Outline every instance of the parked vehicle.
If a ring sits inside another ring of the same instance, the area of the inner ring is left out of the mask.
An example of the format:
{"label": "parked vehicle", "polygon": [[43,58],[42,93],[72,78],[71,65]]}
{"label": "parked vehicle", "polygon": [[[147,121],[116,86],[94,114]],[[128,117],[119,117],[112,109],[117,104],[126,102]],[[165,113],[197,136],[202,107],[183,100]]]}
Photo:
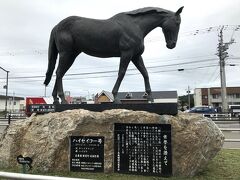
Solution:
{"label": "parked vehicle", "polygon": [[216,109],[211,106],[199,106],[191,108],[188,112],[187,110],[188,113],[192,113],[207,114],[212,114],[217,112]]}

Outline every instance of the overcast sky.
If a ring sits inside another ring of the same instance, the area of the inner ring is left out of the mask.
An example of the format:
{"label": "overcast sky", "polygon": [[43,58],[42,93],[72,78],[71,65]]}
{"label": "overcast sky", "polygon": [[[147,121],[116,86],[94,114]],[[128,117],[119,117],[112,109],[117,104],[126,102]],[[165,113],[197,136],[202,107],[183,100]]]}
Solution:
{"label": "overcast sky", "polygon": [[[226,61],[227,64],[234,64],[238,66],[226,66],[227,86],[240,86],[240,31],[234,31],[235,25],[240,25],[240,0],[221,0],[215,1],[203,0],[199,1],[187,0],[127,0],[116,1],[110,0],[87,0],[89,1],[78,0],[0,0],[0,66],[9,71],[9,93],[11,96],[14,92],[16,96],[44,96],[43,78],[27,79],[16,79],[16,77],[44,76],[47,69],[47,53],[49,37],[52,28],[63,19],[72,15],[87,17],[98,19],[106,19],[120,12],[127,11],[149,6],[159,7],[173,11],[176,11],[179,7],[184,6],[181,16],[182,20],[178,42],[176,48],[171,50],[167,49],[161,29],[157,28],[149,34],[145,39],[145,51],[143,56],[146,67],[155,67],[148,69],[152,90],[156,91],[177,90],[179,95],[186,94],[186,90],[189,85],[192,90],[195,88],[220,86],[218,59],[216,55],[218,40],[219,26],[225,25],[224,36],[224,42],[229,42],[231,37],[235,39],[235,43],[229,47],[229,57]],[[119,58],[97,58],[88,56],[82,53],[77,58],[67,74],[75,73],[111,71],[117,72],[105,74],[97,74],[81,76],[65,76],[63,83],[65,91],[70,91],[72,96],[86,96],[100,92],[103,90],[111,91],[117,78],[117,74]],[[122,83],[119,91],[144,91],[144,85],[142,76],[136,70],[129,70]],[[0,94],[5,94],[3,87],[6,83],[6,73],[0,69]],[[47,89],[47,96],[51,96],[51,92],[54,84],[54,77]],[[135,68],[131,63],[129,69]],[[176,71],[184,68],[184,71]]]}

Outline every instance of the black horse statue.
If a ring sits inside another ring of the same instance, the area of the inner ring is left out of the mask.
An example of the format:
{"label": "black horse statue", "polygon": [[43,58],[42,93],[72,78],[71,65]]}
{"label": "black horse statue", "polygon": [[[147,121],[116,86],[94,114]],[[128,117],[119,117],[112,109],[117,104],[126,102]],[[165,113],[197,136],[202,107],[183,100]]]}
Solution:
{"label": "black horse statue", "polygon": [[62,79],[64,75],[71,66],[78,55],[83,52],[89,55],[103,58],[112,57],[120,57],[120,62],[118,76],[117,80],[112,91],[116,103],[120,102],[117,97],[118,91],[130,61],[134,62],[133,63],[143,76],[145,85],[145,89],[148,99],[152,100],[151,93],[151,89],[149,81],[149,77],[141,56],[144,51],[144,39],[146,35],[156,27],[161,27],[165,38],[167,48],[171,49],[175,47],[177,41],[179,29],[181,21],[180,14],[182,11],[183,7],[179,8],[176,12],[169,11],[161,8],[147,7],[132,11],[120,13],[106,20],[99,20],[73,16],[66,18],[54,27],[51,33],[49,44],[48,57],[48,68],[44,83],[47,87],[51,79],[55,66],[58,53],[59,55],[59,63],[56,72],[56,80],[52,94],[54,101],[54,105],[59,103],[58,95],[61,99],[61,103],[66,104],[63,88]]}

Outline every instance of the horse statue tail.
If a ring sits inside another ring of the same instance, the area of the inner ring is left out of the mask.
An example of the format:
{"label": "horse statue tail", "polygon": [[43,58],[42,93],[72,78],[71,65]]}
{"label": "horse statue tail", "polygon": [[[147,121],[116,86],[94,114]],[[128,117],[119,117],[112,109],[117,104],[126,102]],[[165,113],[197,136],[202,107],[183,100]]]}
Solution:
{"label": "horse statue tail", "polygon": [[49,42],[48,55],[48,68],[46,73],[46,77],[44,83],[46,87],[49,83],[50,83],[53,72],[55,68],[58,52],[55,41],[55,28],[57,27],[54,27],[51,33]]}

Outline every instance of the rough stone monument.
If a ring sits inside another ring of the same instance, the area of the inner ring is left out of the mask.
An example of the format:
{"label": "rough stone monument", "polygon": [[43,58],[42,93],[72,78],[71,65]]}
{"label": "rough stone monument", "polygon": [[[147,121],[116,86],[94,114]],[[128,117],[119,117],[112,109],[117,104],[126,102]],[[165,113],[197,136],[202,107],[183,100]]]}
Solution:
{"label": "rough stone monument", "polygon": [[107,110],[103,112],[93,112],[79,109],[36,116],[32,116],[25,120],[20,120],[13,123],[6,129],[0,139],[0,165],[6,167],[13,166],[17,166],[16,156],[21,155],[33,158],[32,166],[39,171],[69,171],[69,136],[99,136],[104,137],[104,172],[113,172],[114,144],[114,123],[148,123],[171,124],[172,128],[172,166],[173,176],[193,176],[204,169],[208,163],[221,149],[224,141],[224,136],[217,126],[212,120],[196,114],[180,113],[176,116],[155,114],[142,111],[134,111],[121,109],[115,110]]}

